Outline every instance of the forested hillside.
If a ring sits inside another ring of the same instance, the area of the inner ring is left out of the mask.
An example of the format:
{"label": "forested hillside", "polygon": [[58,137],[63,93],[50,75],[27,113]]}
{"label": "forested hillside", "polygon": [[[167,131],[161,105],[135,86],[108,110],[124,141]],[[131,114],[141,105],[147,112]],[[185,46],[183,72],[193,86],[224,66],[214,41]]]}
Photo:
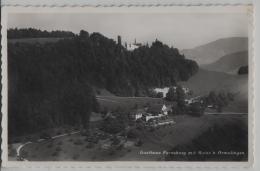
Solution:
{"label": "forested hillside", "polygon": [[20,29],[15,28],[13,29],[9,29],[8,31],[7,38],[10,39],[14,39],[31,38],[46,38],[48,37],[55,38],[59,37],[57,38],[64,37],[62,38],[69,37],[74,37],[75,35],[75,34],[69,31],[60,31],[58,30],[49,32],[45,30],[44,31],[37,29],[32,28],[28,28]]}
{"label": "forested hillside", "polygon": [[[81,31],[79,35],[75,35],[69,39],[62,39],[56,42],[48,42],[43,44],[37,43],[34,44],[22,42],[18,43],[8,43],[8,63],[9,107],[9,134],[21,134],[44,129],[54,126],[66,124],[74,125],[80,123],[87,127],[88,118],[91,112],[97,108],[95,97],[92,87],[96,87],[103,88],[117,95],[124,96],[140,96],[145,94],[149,88],[173,85],[178,81],[183,81],[187,80],[198,71],[198,64],[194,61],[185,59],[176,48],[171,48],[157,40],[150,46],[143,46],[131,52],[127,50],[113,40],[105,37],[99,33],[94,33],[90,34],[85,31]],[[10,38],[14,36],[7,36]]]}

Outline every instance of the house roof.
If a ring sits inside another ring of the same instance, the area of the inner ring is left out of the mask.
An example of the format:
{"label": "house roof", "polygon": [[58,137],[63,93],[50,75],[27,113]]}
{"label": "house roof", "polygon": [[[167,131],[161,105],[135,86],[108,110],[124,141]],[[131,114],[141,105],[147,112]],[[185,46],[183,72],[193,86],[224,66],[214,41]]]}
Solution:
{"label": "house roof", "polygon": [[161,112],[162,110],[162,106],[164,105],[152,105],[154,106],[149,107],[147,111],[148,113],[157,114]]}
{"label": "house roof", "polygon": [[129,113],[132,115],[135,115],[139,113],[145,113],[146,112],[145,109],[139,108],[141,109],[136,109]]}

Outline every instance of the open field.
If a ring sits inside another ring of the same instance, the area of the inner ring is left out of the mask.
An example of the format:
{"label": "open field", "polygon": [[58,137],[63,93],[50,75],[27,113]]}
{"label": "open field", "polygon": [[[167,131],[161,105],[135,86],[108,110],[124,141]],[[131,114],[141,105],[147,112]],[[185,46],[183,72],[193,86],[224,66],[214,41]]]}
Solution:
{"label": "open field", "polygon": [[97,96],[97,99],[101,107],[101,111],[102,110],[106,109],[110,111],[116,110],[119,108],[124,109],[124,111],[127,111],[132,109],[137,106],[139,107],[143,107],[146,105],[160,104],[164,103],[163,99],[161,98],[142,97],[128,97],[110,96]]}
{"label": "open field", "polygon": [[[165,160],[165,156],[163,154],[149,155],[140,154],[141,151],[153,151],[158,152],[171,150],[179,145],[184,145],[198,141],[197,138],[203,135],[203,133],[208,132],[209,130],[213,131],[211,135],[214,135],[216,148],[226,146],[232,146],[236,147],[236,143],[238,144],[247,142],[247,119],[247,115],[207,115],[200,117],[193,117],[186,115],[173,116],[173,119],[177,122],[174,125],[161,127],[154,129],[136,129],[137,136],[143,143],[139,146],[134,145],[134,139],[127,139],[127,147],[105,150],[101,148],[106,140],[99,140],[97,143],[91,144],[87,141],[87,137],[79,134],[61,137],[53,140],[48,140],[41,142],[29,144],[25,146],[21,150],[22,155],[28,160],[43,161],[117,161],[130,161]],[[210,136],[208,135],[208,142],[203,142],[204,147],[195,145],[192,150],[204,149],[212,143]],[[239,136],[243,139],[237,140],[237,136],[232,134],[235,132],[233,129],[243,129],[242,133],[246,132],[246,135]],[[230,126],[226,131],[214,132],[218,128],[225,128],[226,124]],[[230,139],[222,138],[223,136],[232,138],[236,141],[230,141]],[[237,160],[233,157],[226,160]],[[214,149],[218,151],[222,149]]]}

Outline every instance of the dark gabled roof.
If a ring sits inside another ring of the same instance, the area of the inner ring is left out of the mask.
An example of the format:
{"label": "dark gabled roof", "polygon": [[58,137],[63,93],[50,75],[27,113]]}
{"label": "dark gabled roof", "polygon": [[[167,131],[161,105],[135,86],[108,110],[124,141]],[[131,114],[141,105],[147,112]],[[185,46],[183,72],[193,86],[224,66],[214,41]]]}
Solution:
{"label": "dark gabled roof", "polygon": [[139,113],[145,113],[146,112],[145,109],[139,108],[141,109],[136,109],[130,112],[131,115],[135,115]]}
{"label": "dark gabled roof", "polygon": [[161,112],[162,110],[162,106],[164,105],[154,105],[150,107],[149,107],[147,111],[149,113],[153,114],[157,114]]}

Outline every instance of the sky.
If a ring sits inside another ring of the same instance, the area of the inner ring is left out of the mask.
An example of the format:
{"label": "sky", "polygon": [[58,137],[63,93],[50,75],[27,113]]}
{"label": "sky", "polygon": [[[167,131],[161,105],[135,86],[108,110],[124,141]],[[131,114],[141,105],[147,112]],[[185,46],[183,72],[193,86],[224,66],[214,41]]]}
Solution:
{"label": "sky", "polygon": [[136,42],[144,43],[148,42],[149,44],[157,39],[170,46],[181,49],[187,49],[196,47],[221,38],[232,37],[248,37],[248,18],[246,14],[240,13],[211,13],[207,14],[199,13],[164,13],[158,14],[146,13],[140,14],[123,13],[119,14],[113,13],[106,14],[102,13],[94,13],[90,14],[82,13],[75,13],[71,14],[61,13],[13,13],[8,15],[8,28],[25,28],[30,27],[49,31],[54,30],[62,30],[71,31],[78,34],[81,29],[88,31],[90,33],[95,32],[99,32],[107,37],[116,40],[119,34],[122,38],[122,42],[133,43],[136,38]]}

